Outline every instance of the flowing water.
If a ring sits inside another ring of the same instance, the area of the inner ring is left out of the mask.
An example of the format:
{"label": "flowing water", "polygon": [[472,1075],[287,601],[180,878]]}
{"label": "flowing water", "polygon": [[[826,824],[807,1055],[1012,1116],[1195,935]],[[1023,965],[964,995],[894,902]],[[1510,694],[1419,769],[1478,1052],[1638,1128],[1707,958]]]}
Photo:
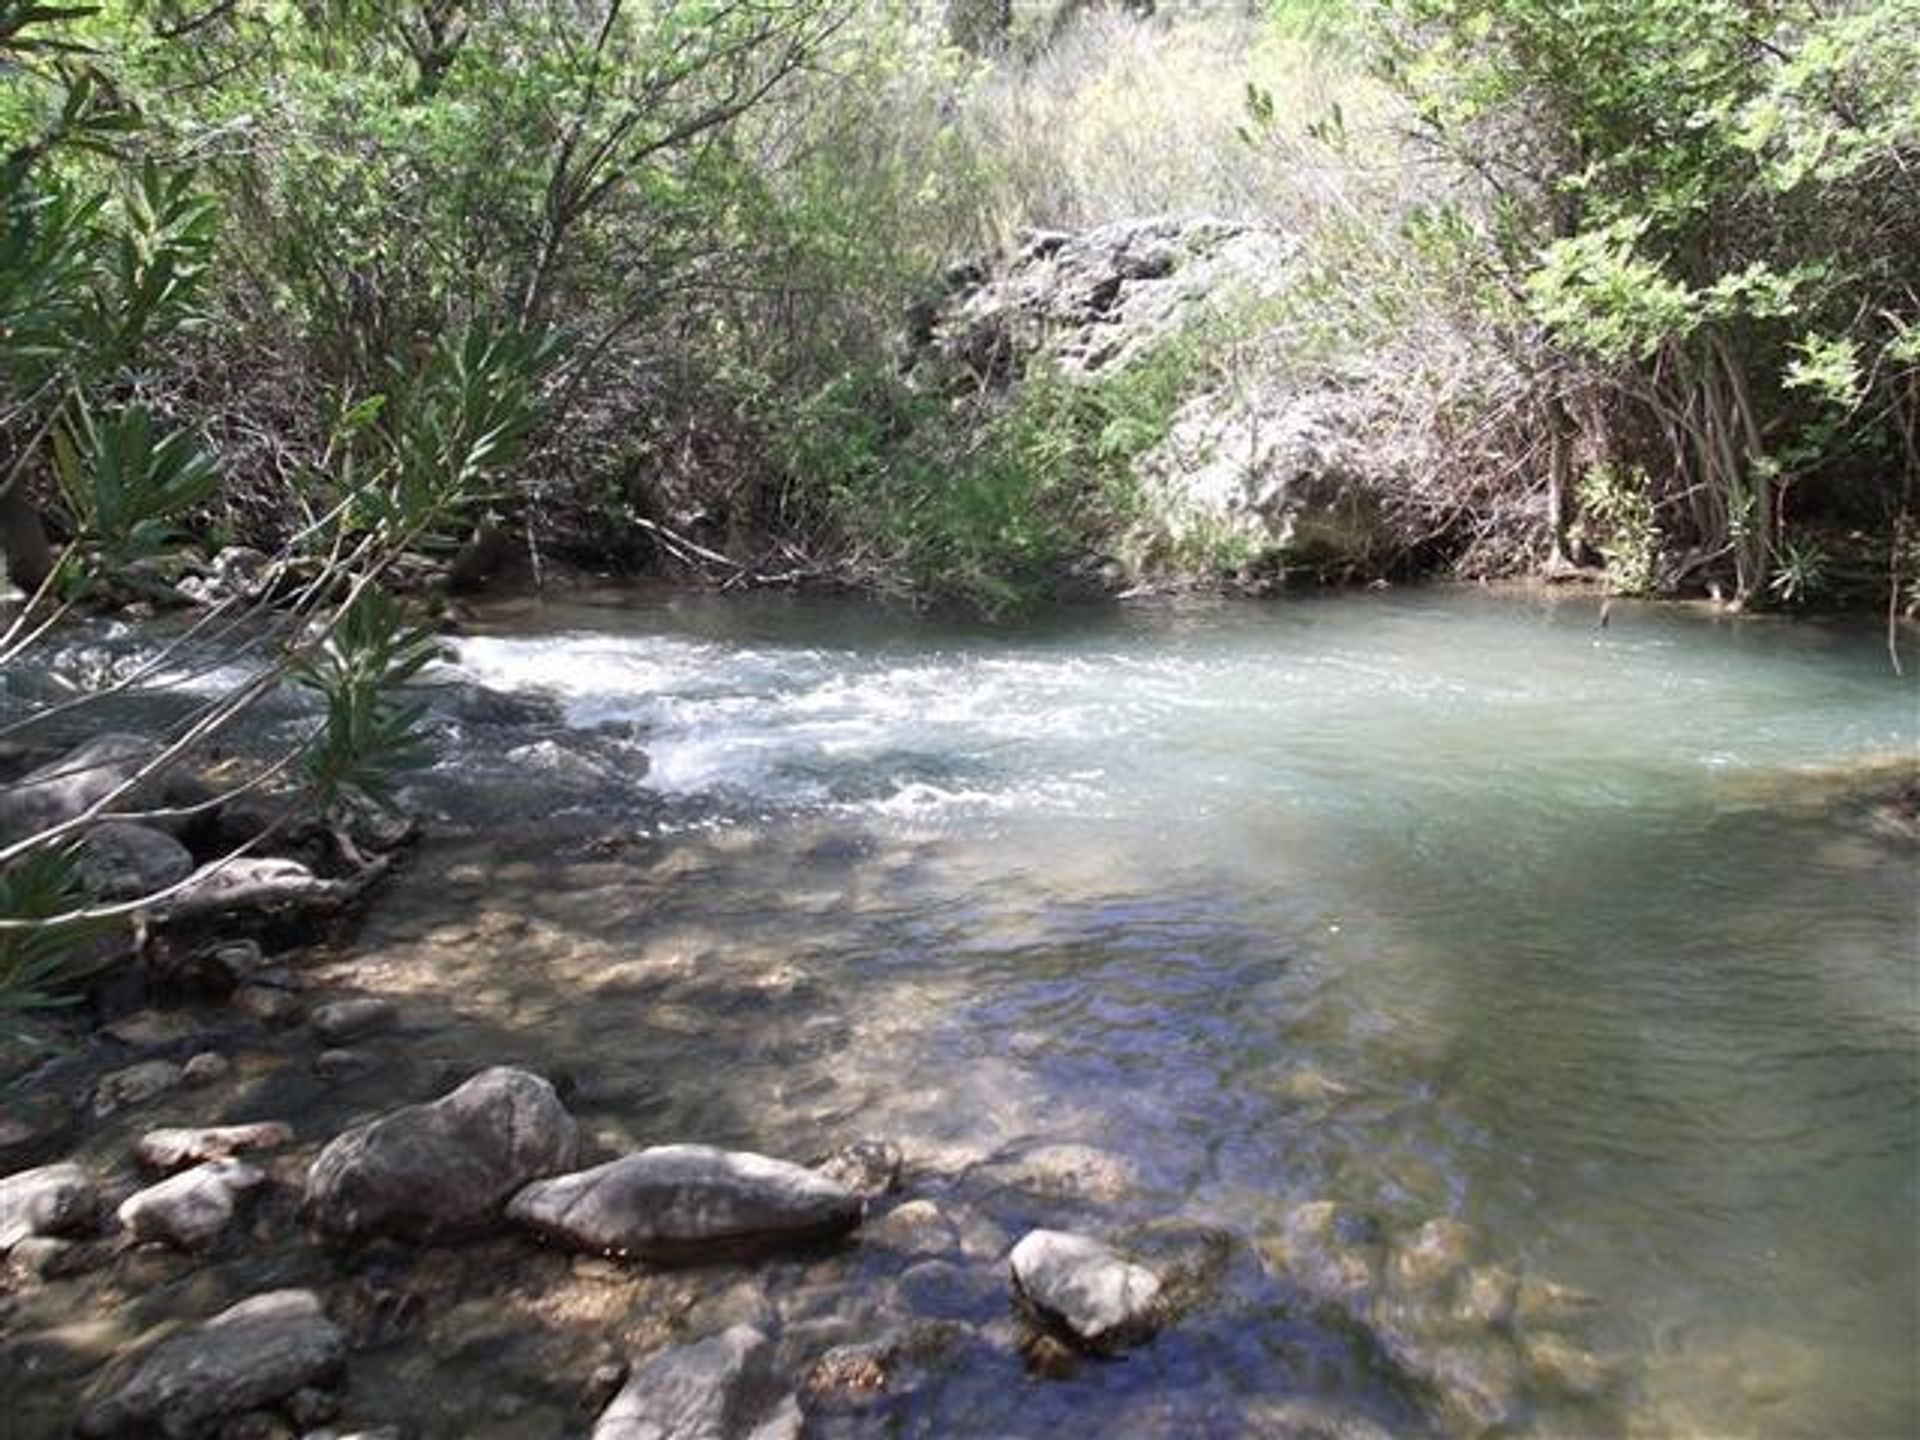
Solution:
{"label": "flowing water", "polygon": [[[1592,601],[1439,593],[1061,611],[1017,630],[960,629],[848,601],[638,595],[489,608],[458,642],[452,685],[436,706],[448,758],[413,784],[442,832],[375,911],[336,973],[437,1016],[409,1063],[531,1063],[564,1076],[597,1147],[698,1139],[804,1158],[870,1132],[907,1148],[907,1196],[935,1200],[959,1233],[951,1245],[875,1244],[761,1273],[748,1310],[799,1352],[928,1316],[963,1327],[916,1389],[819,1432],[945,1435],[1208,1435],[1510,1430],[1542,1434],[1894,1437],[1920,1433],[1920,939],[1915,849],[1845,797],[1833,768],[1916,753],[1920,688],[1895,677],[1872,630],[1741,621],[1621,605],[1601,630]],[[1132,1358],[1045,1379],[1006,1338],[1005,1244],[1034,1223],[1077,1227],[1214,1256],[1196,1309]],[[469,1337],[442,1344],[437,1379],[356,1359],[356,1377],[394,1394],[513,1370]],[[1444,1216],[1466,1237],[1412,1320],[1396,1289],[1424,1225]],[[1508,1278],[1554,1286],[1574,1320],[1468,1303]],[[581,1302],[598,1334],[630,1334],[657,1293]],[[1302,1206],[1337,1205],[1338,1254],[1299,1244]],[[542,1434],[539,1421],[480,1410],[462,1434]],[[355,1105],[406,1090],[391,1071]],[[710,1296],[685,1329],[729,1317]]]}
{"label": "flowing water", "polygon": [[[1651,1433],[1897,1436],[1920,1430],[1920,964],[1915,855],[1817,799],[1803,772],[1865,756],[1914,755],[1917,699],[1871,632],[1753,623],[1622,606],[1602,631],[1591,603],[1440,594],[1063,614],[1015,632],[953,630],[848,603],[698,599],[501,613],[459,644],[460,669],[491,688],[553,696],[561,729],[594,744],[513,746],[500,784],[549,766],[546,809],[628,823],[658,858],[676,843],[729,857],[725,876],[662,902],[655,931],[697,922],[696,960],[724,976],[730,951],[782,952],[831,998],[808,1049],[827,1119],[988,1157],[1026,1144],[1086,1144],[1125,1162],[1127,1216],[1176,1215],[1260,1236],[1297,1203],[1327,1197],[1393,1228],[1448,1214],[1470,1225],[1478,1259],[1546,1275],[1598,1297],[1590,1335],[1624,1370],[1614,1422]],[[708,1126],[768,1144],[798,1114],[751,1062],[729,1083],[724,1051],[684,1087],[744,1109]],[[642,1001],[598,1022],[614,1033],[647,1022]]]}

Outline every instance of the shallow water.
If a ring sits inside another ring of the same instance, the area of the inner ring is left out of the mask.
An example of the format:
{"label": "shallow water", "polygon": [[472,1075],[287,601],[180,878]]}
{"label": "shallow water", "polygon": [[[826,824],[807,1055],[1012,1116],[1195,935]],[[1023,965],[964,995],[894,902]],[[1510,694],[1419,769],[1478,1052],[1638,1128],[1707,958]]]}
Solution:
{"label": "shallow water", "polygon": [[[541,689],[560,703],[558,736],[537,751],[472,743],[426,791],[475,820],[472,779],[494,763],[501,795],[546,768],[547,813],[624,826],[655,865],[679,842],[704,857],[618,943],[690,934],[683,956],[723,984],[735,953],[784,954],[827,999],[796,1008],[818,1025],[793,1054],[742,1057],[718,1084],[653,1075],[653,1139],[668,1120],[787,1150],[856,1126],[973,1156],[1068,1141],[1122,1156],[1135,1174],[1107,1219],[1173,1215],[1262,1235],[1297,1203],[1327,1197],[1401,1231],[1439,1214],[1468,1222],[1478,1260],[1552,1276],[1600,1299],[1584,1341],[1616,1359],[1623,1378],[1602,1408],[1533,1411],[1533,1425],[1664,1433],[1891,1436],[1920,1430],[1920,981],[1914,852],[1877,837],[1796,775],[1866,756],[1914,754],[1917,688],[1893,677],[1877,634],[1619,606],[1603,632],[1591,602],[1452,594],[1063,613],[1009,633],[950,629],[846,602],[689,599],[499,611],[458,645],[461,671],[495,690]],[[600,1035],[570,1034],[566,1057],[620,1108],[616,1035],[649,1020],[645,988],[591,1001]],[[1249,1362],[1216,1355],[1208,1383],[1231,1387]],[[803,1073],[813,1110],[789,1102],[780,1077]],[[547,859],[542,890],[564,889],[566,865]]]}
{"label": "shallow water", "polygon": [[[283,1200],[212,1265],[136,1251],[77,1290],[25,1302],[22,1354],[77,1377],[147,1326],[212,1310],[266,1284],[313,1283],[356,1333],[347,1419],[500,1440],[577,1434],[591,1366],[747,1318],[769,1330],[794,1374],[832,1343],[916,1335],[914,1382],[846,1410],[814,1409],[809,1434],[1031,1437],[1470,1434],[1890,1437],[1920,1433],[1920,851],[1877,825],[1834,767],[1916,754],[1920,687],[1894,677],[1872,629],[1741,621],[1619,604],[1601,631],[1592,600],[1451,592],[1061,611],[1019,630],[960,629],[850,601],[631,594],[489,606],[461,640],[433,707],[446,757],[410,787],[441,823],[349,942],[305,962],[313,986],[397,996],[406,1018],[363,1076],[324,1083],[286,1035],[236,1039],[237,1090],[173,1098],[118,1125],[294,1118]],[[660,1276],[578,1264],[513,1240],[419,1256],[323,1257],[290,1213],[306,1158],[333,1131],[492,1063],[524,1063],[561,1078],[595,1152],[690,1139],[807,1159],[868,1133],[906,1148],[905,1197],[943,1212],[931,1242],[880,1209],[860,1243],[829,1255]],[[1007,1311],[1006,1247],[1030,1225],[1090,1229],[1206,1272],[1195,1309],[1119,1364],[1037,1365]],[[1471,1298],[1517,1282],[1590,1296],[1492,1317]],[[1422,1280],[1419,1241],[1438,1217],[1462,1221],[1465,1251]],[[74,1392],[34,1386],[25,1433],[63,1434]],[[1316,1201],[1337,1205],[1338,1247],[1301,1243]],[[87,1138],[95,1164],[123,1166],[128,1134],[110,1125]],[[261,744],[306,722],[289,698],[263,714]],[[384,1316],[404,1289],[407,1329],[388,1335]],[[88,642],[111,664],[135,635]]]}

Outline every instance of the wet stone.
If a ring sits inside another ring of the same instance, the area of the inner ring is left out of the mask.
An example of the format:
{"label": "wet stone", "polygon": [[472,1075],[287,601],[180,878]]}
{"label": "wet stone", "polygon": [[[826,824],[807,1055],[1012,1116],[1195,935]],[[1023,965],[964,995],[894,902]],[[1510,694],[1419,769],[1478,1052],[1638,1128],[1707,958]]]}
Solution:
{"label": "wet stone", "polygon": [[261,1294],[234,1306],[198,1326],[160,1342],[138,1364],[128,1380],[82,1415],[78,1428],[83,1437],[105,1437],[143,1429],[158,1430],[171,1440],[207,1435],[223,1419],[271,1405],[308,1386],[327,1383],[339,1375],[346,1360],[346,1337],[326,1316],[317,1297],[310,1291],[288,1290]]}
{"label": "wet stone", "polygon": [[360,998],[331,1002],[317,1007],[309,1017],[309,1025],[321,1040],[335,1045],[359,1039],[391,1028],[397,1023],[398,1010],[391,1002],[375,998]]}
{"label": "wet stone", "polygon": [[1443,1217],[1428,1221],[1417,1231],[1407,1246],[1396,1251],[1392,1259],[1391,1273],[1396,1284],[1409,1289],[1427,1291],[1439,1289],[1457,1277],[1466,1266],[1470,1244],[1469,1231],[1459,1221]]}
{"label": "wet stone", "polygon": [[508,1216],[549,1239],[582,1250],[624,1257],[690,1259],[753,1248],[826,1239],[845,1233],[860,1224],[862,1201],[838,1184],[800,1166],[754,1154],[690,1145],[654,1147],[589,1170],[529,1185],[508,1204]]}
{"label": "wet stone", "polygon": [[900,1297],[916,1314],[937,1319],[966,1319],[1004,1305],[999,1278],[992,1271],[964,1266],[946,1260],[930,1259],[911,1266],[900,1275],[897,1283]]}
{"label": "wet stone", "polygon": [[379,1059],[366,1051],[350,1048],[332,1048],[320,1052],[313,1061],[313,1071],[326,1080],[343,1080],[370,1073],[379,1067]]}
{"label": "wet stone", "polygon": [[118,1209],[118,1218],[137,1241],[160,1241],[186,1251],[201,1248],[216,1240],[232,1224],[242,1198],[266,1182],[264,1173],[243,1162],[231,1159],[210,1161],[132,1195]]}
{"label": "wet stone", "polygon": [[936,1204],[925,1200],[910,1200],[896,1206],[877,1219],[867,1223],[862,1232],[862,1244],[892,1250],[904,1255],[932,1256],[950,1253],[961,1248],[958,1230]]}
{"label": "wet stone", "polygon": [[898,1346],[889,1340],[836,1346],[819,1357],[807,1370],[801,1382],[802,1389],[814,1403],[843,1404],[865,1402],[888,1388],[898,1356]]}
{"label": "wet stone", "polygon": [[241,1125],[196,1128],[168,1128],[148,1132],[135,1145],[135,1157],[142,1166],[152,1170],[169,1172],[206,1161],[224,1159],[243,1153],[275,1148],[291,1143],[294,1137],[293,1129],[283,1122],[268,1121]]}
{"label": "wet stone", "polygon": [[1135,1264],[1095,1238],[1066,1232],[1036,1229],[1015,1245],[1010,1260],[1016,1292],[1046,1319],[1060,1325],[1080,1342],[1097,1349],[1119,1348],[1146,1340],[1159,1325],[1160,1280],[1152,1271]]}
{"label": "wet stone", "polygon": [[210,1085],[228,1076],[232,1070],[232,1062],[225,1056],[213,1051],[203,1051],[192,1056],[183,1066],[182,1077],[184,1083],[198,1087]]}
{"label": "wet stone", "polygon": [[547,1080],[527,1072],[499,1066],[481,1073],[433,1103],[409,1106],[337,1136],[313,1163],[306,1185],[305,1208],[318,1230],[340,1239],[382,1234],[435,1239],[477,1230],[498,1221],[503,1203],[530,1181],[565,1170],[578,1155],[578,1128]]}
{"label": "wet stone", "polygon": [[96,1116],[105,1117],[120,1110],[136,1106],[174,1089],[181,1083],[183,1072],[179,1065],[163,1060],[150,1060],[110,1073],[98,1082],[93,1093],[93,1109]]}
{"label": "wet stone", "polygon": [[665,1351],[638,1364],[595,1425],[591,1440],[751,1440],[798,1440],[803,1422],[794,1396],[785,1393],[773,1373],[773,1347],[764,1335],[751,1327],[736,1326],[711,1339]]}
{"label": "wet stone", "polygon": [[98,1205],[97,1189],[91,1176],[78,1164],[64,1162],[0,1178],[0,1252],[6,1252],[32,1236],[70,1236],[87,1231],[95,1221]]}
{"label": "wet stone", "polygon": [[899,1146],[884,1140],[864,1139],[842,1148],[814,1167],[816,1172],[865,1200],[882,1198],[898,1189],[904,1158]]}
{"label": "wet stone", "polygon": [[261,983],[247,983],[234,990],[227,1003],[237,1011],[274,1028],[290,1027],[299,1021],[304,1009],[297,995],[280,986]]}

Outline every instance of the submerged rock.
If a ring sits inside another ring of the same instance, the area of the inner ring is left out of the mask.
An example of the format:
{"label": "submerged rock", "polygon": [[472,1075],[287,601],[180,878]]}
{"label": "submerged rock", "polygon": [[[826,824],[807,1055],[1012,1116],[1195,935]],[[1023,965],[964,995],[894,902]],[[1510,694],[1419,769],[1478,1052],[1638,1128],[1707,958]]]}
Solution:
{"label": "submerged rock", "polygon": [[508,1216],[547,1237],[578,1249],[633,1258],[698,1259],[717,1252],[830,1239],[858,1226],[864,1209],[860,1198],[840,1184],[802,1166],[746,1152],[731,1152],[698,1145],[654,1147],[584,1172],[528,1185],[508,1204]]}
{"label": "submerged rock", "polygon": [[436,1102],[410,1106],[336,1136],[315,1161],[306,1180],[305,1208],[315,1227],[340,1240],[382,1234],[431,1239],[475,1231],[498,1219],[503,1202],[530,1181],[566,1170],[578,1157],[578,1127],[547,1080],[522,1070],[501,1067],[482,1072]]}
{"label": "submerged rock", "polygon": [[1160,1323],[1161,1282],[1153,1272],[1130,1261],[1105,1244],[1090,1237],[1061,1231],[1035,1230],[1024,1236],[1009,1257],[1016,1291],[1045,1318],[1064,1327],[1077,1340],[1096,1349],[1117,1349],[1147,1339]]}
{"label": "submerged rock", "polygon": [[166,1060],[150,1060],[110,1073],[97,1082],[93,1095],[93,1109],[96,1116],[104,1117],[122,1109],[140,1104],[176,1088],[182,1082],[183,1072],[180,1066]]}
{"label": "submerged rock", "polygon": [[98,1208],[97,1190],[91,1176],[77,1164],[66,1162],[17,1173],[0,1180],[0,1254],[33,1236],[69,1236],[92,1228]]}
{"label": "submerged rock", "polygon": [[899,1146],[885,1140],[865,1139],[843,1147],[814,1167],[816,1172],[850,1191],[864,1200],[878,1199],[898,1190],[904,1158]]}
{"label": "submerged rock", "polygon": [[1470,1232],[1458,1220],[1442,1217],[1427,1221],[1415,1234],[1410,1244],[1396,1251],[1391,1264],[1391,1276],[1397,1284],[1409,1289],[1428,1291],[1443,1288],[1458,1277],[1466,1268],[1470,1245]]}
{"label": "submerged rock", "polygon": [[798,1440],[803,1420],[794,1396],[784,1392],[773,1375],[774,1348],[764,1334],[750,1327],[736,1326],[715,1337],[658,1354],[637,1366],[596,1423],[591,1440]]}
{"label": "submerged rock", "polygon": [[342,1044],[392,1027],[397,1022],[398,1010],[392,1002],[376,998],[355,998],[327,1003],[316,1008],[309,1017],[308,1023],[320,1039],[332,1045]]}
{"label": "submerged rock", "polygon": [[346,1335],[328,1319],[317,1297],[308,1290],[283,1290],[256,1296],[157,1346],[142,1360],[126,1383],[83,1414],[78,1429],[84,1437],[105,1437],[136,1429],[157,1429],[173,1440],[205,1435],[216,1421],[277,1402],[308,1386],[336,1379],[346,1359]]}
{"label": "submerged rock", "polygon": [[1363,1312],[1379,1288],[1379,1262],[1371,1226],[1365,1218],[1330,1201],[1313,1201],[1293,1208],[1284,1219],[1278,1234],[1261,1238],[1258,1249],[1271,1268],[1291,1279],[1318,1302],[1343,1308],[1354,1315]]}
{"label": "submerged rock", "polygon": [[137,1241],[162,1241],[183,1250],[195,1250],[217,1239],[232,1221],[243,1197],[267,1181],[264,1173],[240,1160],[226,1159],[207,1162],[140,1191],[121,1204],[116,1214]]}
{"label": "submerged rock", "polygon": [[167,1128],[148,1132],[135,1144],[135,1157],[143,1167],[166,1173],[201,1162],[228,1158],[242,1153],[278,1147],[290,1143],[293,1138],[292,1128],[281,1121],[269,1121],[240,1125],[199,1128]]}

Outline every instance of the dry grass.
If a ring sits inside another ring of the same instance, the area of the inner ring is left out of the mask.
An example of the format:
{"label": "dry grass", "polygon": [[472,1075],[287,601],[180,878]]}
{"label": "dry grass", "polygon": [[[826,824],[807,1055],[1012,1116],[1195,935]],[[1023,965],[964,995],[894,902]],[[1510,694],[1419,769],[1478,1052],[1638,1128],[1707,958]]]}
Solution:
{"label": "dry grass", "polygon": [[[987,70],[963,101],[957,123],[982,167],[991,227],[1003,238],[1024,227],[1079,228],[1122,216],[1161,213],[1206,213],[1304,231],[1329,214],[1351,212],[1399,157],[1391,98],[1339,50],[1232,10],[1205,10],[1147,23],[1113,10],[1090,13],[1026,60],[1011,60]],[[1263,123],[1249,108],[1251,93],[1272,98],[1271,117]]]}

